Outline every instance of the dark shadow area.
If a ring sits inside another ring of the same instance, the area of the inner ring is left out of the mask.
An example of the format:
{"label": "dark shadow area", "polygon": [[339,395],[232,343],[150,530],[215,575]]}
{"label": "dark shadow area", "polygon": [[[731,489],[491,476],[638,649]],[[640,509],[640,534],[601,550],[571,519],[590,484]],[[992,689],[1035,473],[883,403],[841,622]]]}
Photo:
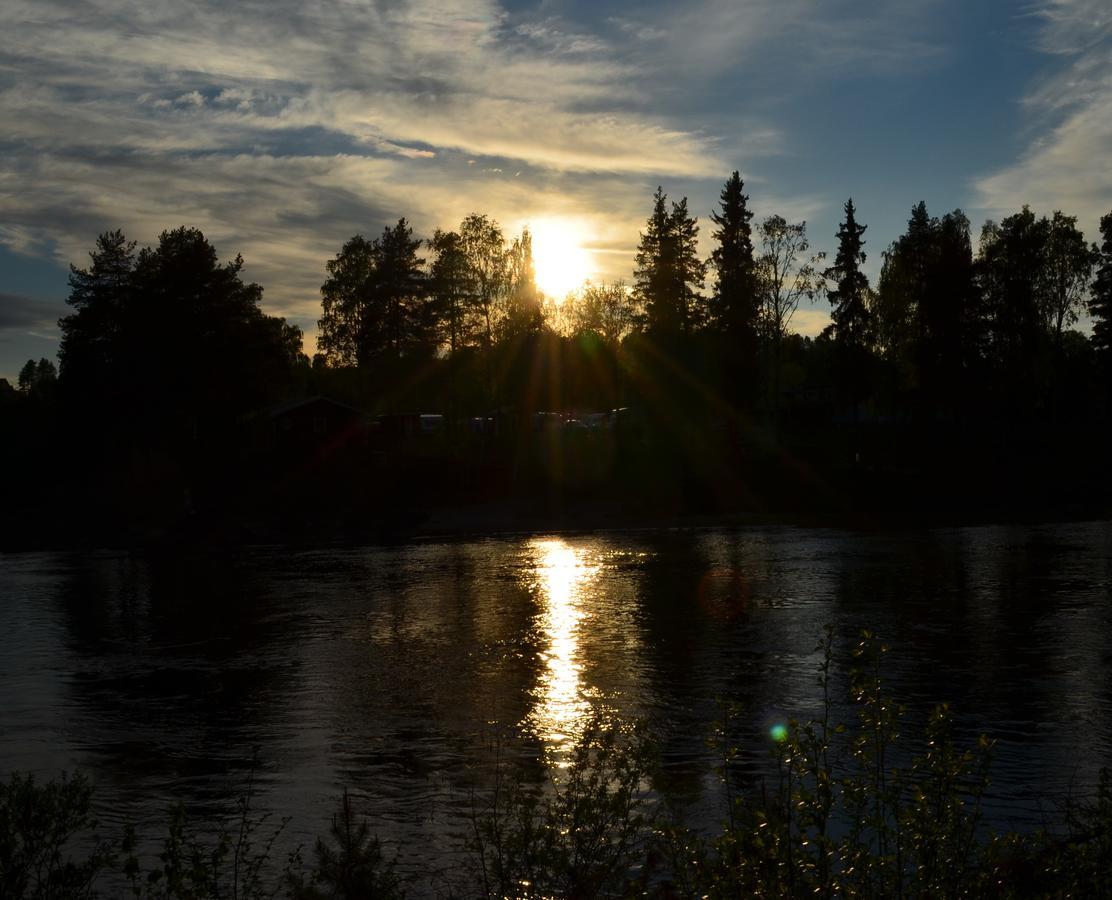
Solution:
{"label": "dark shadow area", "polygon": [[[0,547],[352,539],[395,540],[422,534],[590,527],[730,517],[879,524],[1100,516],[1109,509],[1112,438],[1112,352],[1108,328],[1112,278],[1112,213],[1102,220],[1103,245],[1087,246],[1070,216],[1037,217],[1028,209],[983,227],[977,251],[960,209],[937,219],[917,204],[904,234],[886,250],[874,289],[862,271],[866,229],[848,200],[833,260],[811,253],[805,226],[773,215],[755,226],[736,172],[712,217],[714,250],[706,262],[697,255],[698,220],[658,190],[639,246],[633,284],[588,285],[557,303],[536,289],[529,230],[509,241],[492,218],[472,214],[454,231],[419,240],[404,219],[372,241],[356,235],[327,265],[316,356],[303,355],[300,329],[260,311],[261,287],[241,280],[242,258],[223,264],[200,231],[180,227],[141,251],[118,231],[100,236],[87,268],[73,267],[58,370],[49,360],[28,361],[15,387],[0,383],[0,439],[7,500],[0,518]],[[814,339],[789,328],[801,299],[828,299],[832,324]],[[1087,310],[1094,327],[1089,337],[1071,328]]]}

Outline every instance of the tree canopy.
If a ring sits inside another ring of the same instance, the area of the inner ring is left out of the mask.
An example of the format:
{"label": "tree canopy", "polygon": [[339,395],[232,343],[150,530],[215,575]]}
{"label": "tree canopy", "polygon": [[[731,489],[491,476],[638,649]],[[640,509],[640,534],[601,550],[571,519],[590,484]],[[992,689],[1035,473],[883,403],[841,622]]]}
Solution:
{"label": "tree canopy", "polygon": [[61,319],[60,377],[63,389],[74,399],[103,404],[118,410],[119,416],[154,431],[158,424],[196,432],[206,424],[227,423],[235,415],[263,404],[280,392],[301,357],[301,330],[282,319],[264,314],[260,307],[262,287],[242,281],[243,257],[221,264],[213,247],[198,229],[183,227],[161,233],[157,246],[139,250],[117,230],[100,235],[87,268],[71,267],[69,303],[74,312]]}

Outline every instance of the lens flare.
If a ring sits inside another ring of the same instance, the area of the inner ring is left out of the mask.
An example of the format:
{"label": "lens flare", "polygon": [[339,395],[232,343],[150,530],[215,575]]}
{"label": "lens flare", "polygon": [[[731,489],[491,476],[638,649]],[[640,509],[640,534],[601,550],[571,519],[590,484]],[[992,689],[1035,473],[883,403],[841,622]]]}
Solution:
{"label": "lens flare", "polygon": [[776,723],[769,730],[770,737],[776,742],[784,742],[788,736],[788,729],[786,725],[782,723]]}

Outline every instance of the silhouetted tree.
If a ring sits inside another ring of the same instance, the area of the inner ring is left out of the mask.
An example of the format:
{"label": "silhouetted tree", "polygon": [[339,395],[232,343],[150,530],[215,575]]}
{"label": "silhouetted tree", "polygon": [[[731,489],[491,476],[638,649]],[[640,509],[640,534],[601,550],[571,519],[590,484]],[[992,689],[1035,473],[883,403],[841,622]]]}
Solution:
{"label": "silhouetted tree", "polygon": [[958,209],[940,219],[929,217],[924,202],[913,208],[907,231],[886,250],[876,299],[873,326],[878,346],[886,358],[904,368],[910,381],[924,389],[933,401],[952,401],[962,370],[969,366],[974,350],[975,285],[968,218]]}
{"label": "silhouetted tree", "polygon": [[923,345],[919,355],[922,377],[928,389],[951,404],[960,401],[966,374],[977,371],[981,325],[978,319],[978,295],[976,283],[969,219],[958,209],[944,215],[934,229],[936,254],[933,260],[925,300],[925,308],[920,311],[921,331]]}
{"label": "silhouetted tree", "polygon": [[712,212],[711,219],[717,227],[712,233],[717,245],[711,253],[711,262],[717,279],[709,307],[709,317],[712,327],[724,334],[730,343],[740,342],[742,352],[751,352],[754,347],[759,306],[756,272],[750,222],[753,214],[747,207],[748,196],[743,193],[743,181],[735,170],[720,194],[721,212]]}
{"label": "silhouetted tree", "polygon": [[788,223],[782,216],[774,215],[763,220],[758,231],[759,255],[756,261],[762,332],[775,347],[788,333],[788,328],[802,298],[812,299],[823,289],[814,264],[824,258],[822,253],[812,257],[805,256],[810,247],[806,234],[806,222]]}
{"label": "silhouetted tree", "polygon": [[1087,245],[1082,234],[1076,227],[1076,217],[1064,215],[1057,210],[1049,222],[1045,251],[1045,276],[1047,283],[1042,297],[1044,326],[1054,337],[1055,348],[1060,353],[1063,329],[1076,323],[1083,308],[1085,295],[1088,289],[1096,256],[1096,250]]}
{"label": "silhouetted tree", "polygon": [[708,331],[716,338],[722,395],[737,406],[747,406],[756,394],[757,376],[758,324],[760,308],[750,221],[752,217],[739,173],[735,170],[720,194],[721,212],[712,212],[711,219],[717,227],[712,233],[716,243],[711,255],[711,265],[715,271],[715,288],[708,302]]}
{"label": "silhouetted tree", "polygon": [[836,343],[844,347],[867,348],[871,342],[871,315],[868,302],[869,292],[868,278],[860,268],[867,256],[862,249],[864,243],[862,236],[867,226],[856,223],[854,202],[850,198],[844,206],[845,218],[838,231],[838,248],[833,265],[824,272],[824,278],[835,283],[826,293],[831,304],[832,334]]}
{"label": "silhouetted tree", "polygon": [[885,252],[873,315],[874,335],[879,349],[891,360],[912,365],[923,334],[924,315],[927,305],[928,283],[937,253],[936,234],[938,221],[929,217],[924,202],[913,207],[906,232]]}
{"label": "silhouetted tree", "polygon": [[1106,365],[1112,373],[1112,211],[1100,219],[1102,241],[1098,249],[1094,246],[1097,270],[1092,286],[1089,309],[1093,324],[1092,342],[1105,361]]}
{"label": "silhouetted tree", "polygon": [[429,336],[424,332],[428,324],[424,314],[427,302],[427,286],[423,268],[425,260],[417,255],[423,242],[413,236],[413,231],[403,217],[393,228],[386,228],[379,240],[379,254],[377,262],[376,283],[377,301],[381,309],[385,352],[395,358],[424,350],[429,345]]}
{"label": "silhouetted tree", "polygon": [[322,299],[322,315],[318,322],[318,354],[331,366],[354,366],[359,363],[361,354],[360,339],[367,330],[363,322],[373,308],[372,287],[376,263],[377,249],[374,242],[368,241],[361,235],[356,235],[345,243],[335,258],[326,263],[327,278],[321,289]]}
{"label": "silhouetted tree", "polygon": [[429,286],[431,319],[435,325],[439,345],[446,346],[452,355],[468,343],[472,335],[472,322],[469,313],[472,297],[475,291],[472,271],[459,233],[452,231],[447,232],[437,229],[428,245],[435,255],[430,268]]}
{"label": "silhouetted tree", "polygon": [[519,237],[513,240],[507,256],[507,278],[506,313],[501,328],[507,338],[536,333],[545,324],[540,294],[536,286],[531,234],[526,227]]}
{"label": "silhouetted tree", "polygon": [[502,230],[496,221],[484,215],[471,214],[460,225],[460,247],[466,259],[473,290],[469,297],[471,312],[476,324],[475,330],[482,348],[488,352],[493,346],[500,327],[505,298],[509,288],[509,261]]}
{"label": "silhouetted tree", "polygon": [[424,261],[417,254],[422,242],[414,237],[404,217],[394,226],[385,228],[381,237],[369,242],[359,234],[349,240],[334,259],[325,264],[328,277],[322,287],[322,316],[319,322],[318,346],[331,365],[364,365],[385,357],[394,359],[426,346],[431,340],[432,325],[426,314],[426,285],[422,268]]}
{"label": "silhouetted tree", "polygon": [[22,368],[18,376],[18,390],[27,396],[40,395],[52,391],[57,381],[57,371],[53,363],[44,358],[37,361],[29,359]]}
{"label": "silhouetted tree", "polygon": [[666,196],[659,186],[654,198],[654,207],[641,236],[636,258],[634,295],[641,306],[644,325],[651,334],[667,338],[691,333],[705,319],[699,291],[705,279],[705,264],[699,259],[697,251],[698,222],[688,214],[686,197],[673,205],[670,213],[666,207]]}
{"label": "silhouetted tree", "polygon": [[283,319],[267,316],[260,310],[261,286],[241,281],[242,258],[220,265],[215,251],[199,230],[183,227],[161,233],[157,247],[144,248],[138,255],[119,231],[101,235],[89,269],[71,269],[69,301],[75,311],[62,319],[61,383],[70,398],[80,404],[97,401],[101,418],[116,421],[153,439],[164,428],[195,441],[208,429],[229,427],[236,415],[274,399],[285,390],[301,356],[301,331]]}
{"label": "silhouetted tree", "polygon": [[623,281],[595,284],[588,281],[578,294],[572,294],[564,302],[567,307],[566,315],[569,321],[569,330],[573,337],[591,333],[598,335],[614,349],[632,328],[635,318],[627,287]]}
{"label": "silhouetted tree", "polygon": [[124,338],[135,286],[133,282],[136,242],[127,241],[121,230],[103,233],[98,238],[87,269],[81,269],[71,264],[69,277],[70,293],[67,301],[74,311],[59,322],[62,335],[59,352],[62,378],[70,387],[89,397],[110,395],[125,387],[114,383],[116,379],[126,379],[122,358]]}
{"label": "silhouetted tree", "polygon": [[986,222],[982,232],[977,267],[977,275],[984,302],[984,313],[990,324],[988,352],[1002,379],[1014,399],[1030,403],[1037,360],[1044,336],[1043,313],[1045,306],[1043,295],[1047,285],[1045,264],[1050,223],[1044,218],[1038,220],[1028,206],[1024,206],[1021,212],[1008,217],[998,223]]}

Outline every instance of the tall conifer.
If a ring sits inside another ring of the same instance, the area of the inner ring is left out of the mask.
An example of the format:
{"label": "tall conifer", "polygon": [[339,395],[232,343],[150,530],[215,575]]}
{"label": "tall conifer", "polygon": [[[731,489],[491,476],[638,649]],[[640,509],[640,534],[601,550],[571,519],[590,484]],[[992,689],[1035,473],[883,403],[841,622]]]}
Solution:
{"label": "tall conifer", "polygon": [[743,193],[744,184],[738,172],[734,171],[720,193],[721,212],[712,212],[711,218],[716,227],[712,234],[717,244],[711,255],[711,263],[715,271],[716,283],[709,310],[711,323],[729,338],[751,344],[755,331],[758,302],[750,221],[753,214],[748,208],[748,196]]}
{"label": "tall conifer", "polygon": [[865,262],[866,256],[862,249],[864,243],[862,236],[867,227],[856,222],[854,202],[850,198],[845,205],[845,220],[839,228],[837,235],[839,243],[834,265],[826,270],[824,277],[836,285],[828,291],[828,298],[832,306],[833,335],[836,341],[842,345],[860,348],[868,346],[870,339],[870,311],[868,307],[868,279],[860,267]]}

